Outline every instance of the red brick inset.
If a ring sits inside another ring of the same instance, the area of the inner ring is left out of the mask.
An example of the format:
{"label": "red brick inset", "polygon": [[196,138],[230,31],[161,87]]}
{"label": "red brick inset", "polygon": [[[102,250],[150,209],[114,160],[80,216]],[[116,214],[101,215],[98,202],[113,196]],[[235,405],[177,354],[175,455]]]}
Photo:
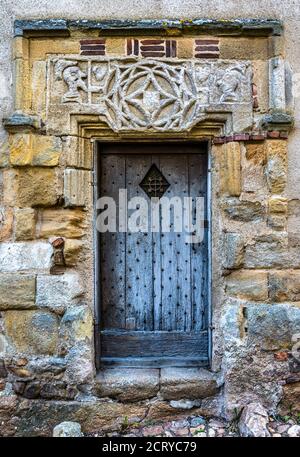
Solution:
{"label": "red brick inset", "polygon": [[105,55],[106,51],[105,46],[105,39],[88,39],[84,40],[80,40],[80,54],[83,55]]}
{"label": "red brick inset", "polygon": [[217,39],[195,39],[194,42],[194,57],[197,58],[208,59],[215,58],[219,58],[220,53],[219,48],[219,40]]}
{"label": "red brick inset", "polygon": [[158,57],[176,57],[177,53],[177,44],[175,40],[153,39],[141,39],[141,40],[129,38],[127,41],[127,55],[131,55],[145,57],[149,57],[153,58]]}
{"label": "red brick inset", "polygon": [[277,131],[273,130],[271,131],[252,132],[248,133],[239,133],[227,136],[221,136],[213,138],[213,144],[222,144],[234,141],[263,141],[267,138],[278,139],[288,139],[288,131]]}

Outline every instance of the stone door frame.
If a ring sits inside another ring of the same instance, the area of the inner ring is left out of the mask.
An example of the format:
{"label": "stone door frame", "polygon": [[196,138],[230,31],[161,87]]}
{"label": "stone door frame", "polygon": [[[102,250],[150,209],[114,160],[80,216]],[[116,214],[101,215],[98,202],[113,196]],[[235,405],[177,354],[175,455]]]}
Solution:
{"label": "stone door frame", "polygon": [[[211,270],[212,266],[211,258],[212,254],[212,245],[211,238],[212,224],[211,215],[212,211],[211,204],[211,141],[208,137],[191,135],[179,136],[175,138],[168,137],[164,134],[158,134],[152,135],[145,139],[145,138],[138,134],[129,137],[131,138],[117,138],[111,131],[111,137],[105,136],[105,140],[100,136],[95,137],[91,140],[93,143],[93,194],[94,208],[99,187],[96,177],[98,176],[97,163],[98,163],[97,156],[99,152],[101,144],[110,143],[126,143],[133,140],[139,143],[158,143],[165,142],[169,144],[176,141],[182,144],[187,143],[205,143],[207,152],[207,212],[208,234],[208,251],[207,255],[208,267],[208,285],[207,298],[208,320],[208,365],[210,368],[212,361],[212,315],[213,311],[211,294],[212,288],[211,280],[212,274]],[[101,320],[100,285],[98,284],[100,276],[99,269],[99,235],[96,229],[95,216],[93,224],[94,230],[94,239],[93,243],[94,249],[94,303],[95,329],[94,333],[95,345],[95,361],[97,369],[100,369],[101,356],[100,333]],[[162,155],[165,152],[161,151]]]}

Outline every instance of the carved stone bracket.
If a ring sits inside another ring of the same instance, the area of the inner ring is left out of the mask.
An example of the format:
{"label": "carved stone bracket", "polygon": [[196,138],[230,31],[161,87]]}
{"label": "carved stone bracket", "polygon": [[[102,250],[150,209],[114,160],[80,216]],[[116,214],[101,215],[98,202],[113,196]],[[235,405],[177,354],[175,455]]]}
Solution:
{"label": "carved stone bracket", "polygon": [[130,61],[126,59],[114,59],[100,58],[96,59],[77,57],[64,57],[50,60],[49,110],[48,115],[53,115],[59,108],[64,113],[83,113],[98,114],[115,132],[130,131],[143,131],[180,132],[189,130],[200,121],[206,119],[207,113],[230,112],[236,109],[248,110],[252,103],[251,85],[252,71],[250,63],[246,61],[217,61],[203,60],[202,62],[186,61],[167,62],[162,60],[150,60]]}

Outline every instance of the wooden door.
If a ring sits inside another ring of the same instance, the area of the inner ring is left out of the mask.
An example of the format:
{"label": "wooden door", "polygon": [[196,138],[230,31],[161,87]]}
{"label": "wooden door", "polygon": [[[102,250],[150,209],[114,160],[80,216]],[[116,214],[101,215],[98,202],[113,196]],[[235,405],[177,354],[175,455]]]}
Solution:
{"label": "wooden door", "polygon": [[[147,231],[135,233],[121,232],[117,229],[116,233],[107,232],[100,234],[100,333],[101,362],[107,364],[118,364],[126,366],[208,365],[208,241],[207,224],[201,244],[187,242],[186,233],[174,232],[174,212],[171,205],[170,231],[163,234],[160,220],[159,223],[160,231],[151,232],[151,219]],[[203,145],[175,144],[115,144],[100,147],[98,167],[99,195],[113,197],[119,210],[119,189],[127,189],[128,201],[134,197],[143,196],[150,205],[150,197],[141,185],[153,165],[169,185],[164,188],[164,197],[203,197],[205,201],[205,219],[207,219],[207,155]]]}

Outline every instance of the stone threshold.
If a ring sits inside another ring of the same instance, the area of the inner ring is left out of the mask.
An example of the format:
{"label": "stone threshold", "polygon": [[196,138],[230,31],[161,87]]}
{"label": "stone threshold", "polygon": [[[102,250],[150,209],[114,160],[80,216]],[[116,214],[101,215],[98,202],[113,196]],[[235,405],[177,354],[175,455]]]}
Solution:
{"label": "stone threshold", "polygon": [[124,402],[128,401],[131,402],[143,400],[158,396],[163,400],[178,401],[186,399],[186,400],[197,401],[215,395],[218,391],[218,386],[216,376],[208,370],[196,367],[190,368],[169,367],[159,368],[126,368],[118,367],[116,368],[105,368],[98,372],[96,379],[96,384],[95,389],[98,396],[103,397],[109,397]]}

